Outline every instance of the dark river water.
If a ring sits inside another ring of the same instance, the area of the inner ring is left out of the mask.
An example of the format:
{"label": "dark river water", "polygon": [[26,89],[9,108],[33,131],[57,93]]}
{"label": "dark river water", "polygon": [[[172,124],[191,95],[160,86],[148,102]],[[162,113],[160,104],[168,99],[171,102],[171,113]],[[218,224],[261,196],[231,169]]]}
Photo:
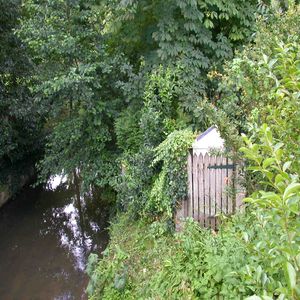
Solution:
{"label": "dark river water", "polygon": [[57,300],[74,299],[87,299],[85,292],[88,280],[85,270],[88,255],[92,252],[100,254],[108,243],[108,234],[105,228],[107,224],[107,215],[98,202],[90,197],[81,200],[80,207],[73,189],[63,184],[54,190],[49,188],[26,188],[16,198],[0,208],[0,300],[42,300],[53,299]]}

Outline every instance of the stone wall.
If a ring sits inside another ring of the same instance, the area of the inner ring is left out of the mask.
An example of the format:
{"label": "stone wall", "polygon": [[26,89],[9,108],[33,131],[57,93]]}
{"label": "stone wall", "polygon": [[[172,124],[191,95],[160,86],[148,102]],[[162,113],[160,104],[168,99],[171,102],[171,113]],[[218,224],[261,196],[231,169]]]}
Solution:
{"label": "stone wall", "polygon": [[9,185],[10,182],[18,182],[16,190],[17,189],[18,190],[22,189],[25,185],[30,183],[30,182],[33,178],[35,174],[35,171],[33,167],[28,170],[28,174],[26,175],[20,175],[19,178],[12,180],[13,179],[11,175],[8,179],[8,183],[9,184],[0,186],[0,209],[13,195],[11,189]]}
{"label": "stone wall", "polygon": [[8,186],[3,186],[1,187],[0,196],[0,207],[4,204],[10,199],[11,195],[11,194],[8,189]]}

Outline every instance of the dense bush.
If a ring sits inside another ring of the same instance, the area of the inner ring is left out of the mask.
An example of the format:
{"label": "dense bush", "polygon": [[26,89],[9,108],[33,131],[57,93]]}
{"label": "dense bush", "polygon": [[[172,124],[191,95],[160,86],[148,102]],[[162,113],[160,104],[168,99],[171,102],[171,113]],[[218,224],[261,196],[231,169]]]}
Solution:
{"label": "dense bush", "polygon": [[155,215],[165,214],[170,218],[172,217],[176,207],[179,202],[186,198],[187,194],[187,155],[195,136],[191,130],[185,129],[187,130],[176,131],[172,132],[155,150],[156,154],[152,163],[155,165],[162,161],[162,169],[158,176],[154,182],[149,195],[149,200],[146,207],[146,210]]}
{"label": "dense bush", "polygon": [[[160,215],[167,212],[171,214],[179,197],[184,197],[185,189],[185,183],[182,183],[186,177],[186,173],[179,170],[184,170],[186,161],[187,151],[191,144],[192,140],[192,133],[187,130],[178,130],[187,126],[185,114],[178,108],[177,101],[177,90],[180,85],[177,79],[177,71],[169,68],[166,69],[160,66],[151,73],[145,85],[145,89],[143,99],[143,106],[140,112],[134,115],[135,122],[129,121],[128,113],[133,110],[129,107],[126,113],[121,114],[116,123],[117,143],[121,146],[124,151],[120,160],[123,170],[117,181],[116,188],[118,192],[119,204],[124,209],[130,209],[135,216],[142,215],[147,215],[151,216]],[[168,194],[169,193],[166,189],[170,180],[173,181],[173,190],[177,187],[182,190],[180,195]],[[172,167],[174,167],[172,178],[168,179]],[[173,161],[178,161],[177,165],[172,166]],[[162,165],[160,161],[166,160]],[[134,143],[128,144],[129,140]],[[160,199],[158,201],[157,194]]]}
{"label": "dense bush", "polygon": [[[211,73],[210,76],[215,77],[219,82],[220,98],[215,103],[215,108],[218,108],[218,115],[214,110],[210,110],[212,118],[216,119],[230,144],[238,149],[241,141],[236,133],[247,133],[256,124],[268,123],[275,135],[282,133],[280,137],[287,147],[297,144],[299,122],[299,116],[292,114],[297,114],[299,102],[297,94],[299,90],[299,68],[298,64],[299,54],[299,23],[300,11],[299,6],[293,6],[285,13],[276,12],[266,20],[259,20],[257,25],[258,29],[255,35],[254,42],[245,47],[243,51],[239,52],[233,60],[227,63],[224,74],[216,73]],[[286,140],[291,135],[292,141]],[[239,142],[233,141],[239,138]],[[293,128],[289,131],[288,127]]]}
{"label": "dense bush", "polygon": [[117,180],[116,189],[118,193],[118,205],[121,210],[130,210],[135,218],[143,215],[144,209],[148,199],[148,194],[151,187],[152,179],[154,175],[154,170],[151,166],[152,161],[154,156],[153,149],[144,147],[139,152],[132,154],[123,154],[121,163],[123,170],[121,176],[119,176]]}
{"label": "dense bush", "polygon": [[269,128],[264,125],[260,130],[260,143],[254,144],[245,137],[246,146],[242,150],[251,162],[250,169],[254,172],[260,172],[265,177],[264,190],[258,191],[245,200],[250,204],[246,212],[237,215],[230,220],[225,221],[217,235],[200,228],[195,222],[187,221],[184,231],[173,236],[168,232],[166,223],[155,222],[151,224],[140,221],[130,225],[130,221],[123,217],[121,223],[116,223],[113,227],[111,243],[102,260],[92,268],[91,263],[89,269],[91,278],[89,290],[92,299],[101,297],[105,299],[241,299],[248,297],[252,299],[300,299],[299,282],[299,251],[300,247],[299,224],[300,183],[298,178],[288,171],[292,164],[283,160],[281,148],[273,138]]}
{"label": "dense bush", "polygon": [[27,50],[23,43],[13,32],[19,27],[19,19],[23,13],[20,0],[10,0],[6,1],[0,0],[0,37],[1,41],[0,48],[0,168],[1,172],[0,177],[0,184],[7,180],[9,173],[14,173],[13,169],[20,171],[19,166],[29,157],[37,154],[41,147],[41,130],[43,121],[32,101],[32,95],[29,86],[33,69],[33,65],[31,61]]}
{"label": "dense bush", "polygon": [[[183,231],[179,233],[170,233],[168,223],[162,220],[148,223],[144,219],[134,223],[121,217],[121,223],[116,222],[113,226],[112,241],[102,260],[91,265],[89,270],[91,278],[89,289],[91,299],[185,299],[260,299],[264,300],[277,299],[300,299],[300,245],[299,224],[300,202],[299,161],[299,52],[298,39],[299,9],[296,5],[285,14],[281,12],[258,23],[259,31],[256,35],[255,40],[230,62],[224,75],[214,71],[210,75],[223,81],[219,84],[220,97],[214,101],[202,102],[195,113],[207,113],[207,122],[217,121],[228,143],[236,151],[243,144],[239,155],[245,160],[247,171],[248,197],[244,200],[247,204],[244,211],[232,217],[223,216],[223,221],[218,233],[201,229],[195,222],[188,220]],[[153,181],[149,183],[144,201],[156,212],[168,212],[170,200],[176,201],[180,186],[173,186],[176,146],[179,145],[179,161],[193,133],[183,135],[184,131],[174,131],[156,149],[156,159],[153,151],[152,161],[158,164],[153,176]],[[184,178],[176,178],[176,183],[183,182]],[[238,135],[245,131],[244,140]],[[128,231],[121,230],[128,227]]]}
{"label": "dense bush", "polygon": [[[199,1],[181,0],[159,0],[153,1],[146,0],[132,1],[107,1],[106,7],[107,15],[107,21],[105,25],[105,30],[114,37],[110,40],[111,52],[123,51],[134,65],[142,55],[148,68],[154,68],[159,64],[173,68],[180,66],[179,79],[183,84],[179,92],[180,106],[192,116],[195,106],[200,102],[204,95],[213,93],[209,81],[206,77],[207,72],[212,68],[220,68],[225,59],[232,58],[234,50],[248,39],[254,29],[255,15],[257,1],[233,1],[229,2],[221,0],[214,1],[208,0]],[[194,123],[199,125],[198,121]]]}

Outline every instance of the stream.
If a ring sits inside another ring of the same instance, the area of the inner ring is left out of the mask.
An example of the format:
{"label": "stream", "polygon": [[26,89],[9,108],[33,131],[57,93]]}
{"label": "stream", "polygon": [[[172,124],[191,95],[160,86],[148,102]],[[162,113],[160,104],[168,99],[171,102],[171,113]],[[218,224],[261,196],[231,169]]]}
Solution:
{"label": "stream", "polygon": [[101,208],[101,201],[95,199],[91,196],[81,200],[78,206],[78,200],[75,196],[75,189],[66,183],[61,183],[61,178],[54,177],[46,187],[27,187],[14,199],[10,201],[0,209],[0,300],[52,300],[87,299],[85,291],[88,281],[85,269],[88,256],[91,252],[100,253],[104,250],[108,242],[108,234],[105,229],[107,225],[107,212]]}

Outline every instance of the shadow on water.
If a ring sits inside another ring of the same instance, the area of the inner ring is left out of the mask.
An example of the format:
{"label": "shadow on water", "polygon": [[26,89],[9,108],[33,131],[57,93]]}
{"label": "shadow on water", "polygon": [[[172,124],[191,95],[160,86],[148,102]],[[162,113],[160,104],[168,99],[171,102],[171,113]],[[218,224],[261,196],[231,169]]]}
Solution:
{"label": "shadow on water", "polygon": [[108,241],[108,234],[105,229],[107,225],[107,210],[103,208],[101,201],[88,196],[84,199],[76,197],[76,189],[64,183],[57,186],[58,178],[52,178],[52,185],[47,188],[40,187],[36,188],[27,188],[15,199],[0,209],[0,299],[9,300],[42,300],[53,299],[57,300],[74,299],[86,299],[85,289],[88,282],[87,276],[84,272],[88,256],[92,252],[99,253],[103,251]]}

